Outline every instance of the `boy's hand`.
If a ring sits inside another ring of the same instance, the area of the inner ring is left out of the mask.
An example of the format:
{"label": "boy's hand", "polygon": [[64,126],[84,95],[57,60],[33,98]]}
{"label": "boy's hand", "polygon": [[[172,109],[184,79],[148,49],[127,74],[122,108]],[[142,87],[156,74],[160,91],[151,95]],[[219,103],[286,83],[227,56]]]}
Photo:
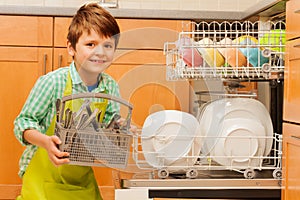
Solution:
{"label": "boy's hand", "polygon": [[[133,133],[136,133],[137,131],[137,127],[134,125],[130,124],[130,128],[129,131]],[[124,124],[125,120],[124,118],[120,118],[117,122],[118,125],[121,126]]]}
{"label": "boy's hand", "polygon": [[54,165],[56,166],[64,164],[71,162],[70,161],[67,157],[69,156],[69,152],[61,152],[57,147],[61,142],[61,141],[57,136],[53,135],[54,136],[49,136],[38,131],[34,129],[28,129],[24,131],[23,136],[25,140],[29,143],[43,148],[47,151],[49,158]]}
{"label": "boy's hand", "polygon": [[60,151],[57,147],[60,143],[61,145],[61,141],[57,136],[53,135],[54,136],[49,136],[46,147],[46,149],[48,153],[49,158],[54,165],[57,166],[64,164],[71,162],[70,161],[67,157],[69,156],[69,154],[68,152],[64,152]]}

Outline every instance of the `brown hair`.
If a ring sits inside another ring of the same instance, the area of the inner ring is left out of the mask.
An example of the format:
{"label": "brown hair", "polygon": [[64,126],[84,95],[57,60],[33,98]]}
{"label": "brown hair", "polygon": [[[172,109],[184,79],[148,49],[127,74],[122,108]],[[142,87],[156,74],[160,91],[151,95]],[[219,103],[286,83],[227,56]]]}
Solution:
{"label": "brown hair", "polygon": [[79,8],[76,14],[75,14],[69,27],[69,30],[67,38],[70,42],[73,48],[76,49],[76,44],[79,38],[85,30],[89,35],[91,30],[95,31],[100,35],[104,37],[113,37],[115,40],[115,48],[116,48],[119,40],[120,34],[120,30],[118,25],[114,17],[107,11],[96,3],[87,3]]}

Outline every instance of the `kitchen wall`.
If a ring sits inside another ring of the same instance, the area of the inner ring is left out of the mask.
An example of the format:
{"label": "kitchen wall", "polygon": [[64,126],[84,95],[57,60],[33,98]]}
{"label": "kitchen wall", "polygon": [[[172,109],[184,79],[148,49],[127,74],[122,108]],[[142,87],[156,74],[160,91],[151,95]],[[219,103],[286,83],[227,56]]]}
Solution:
{"label": "kitchen wall", "polygon": [[[118,0],[118,8],[143,9],[152,9],[175,10],[196,10],[225,11],[242,11],[263,0]],[[0,0],[0,5],[36,6],[62,7],[78,7],[88,0]],[[117,0],[106,0],[106,2],[114,2]]]}

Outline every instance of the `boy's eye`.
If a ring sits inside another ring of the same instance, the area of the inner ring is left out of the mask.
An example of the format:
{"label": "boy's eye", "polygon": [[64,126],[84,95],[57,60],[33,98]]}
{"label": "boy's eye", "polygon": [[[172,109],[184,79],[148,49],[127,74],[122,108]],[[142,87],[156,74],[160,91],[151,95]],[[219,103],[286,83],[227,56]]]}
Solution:
{"label": "boy's eye", "polygon": [[113,45],[111,44],[104,44],[104,47],[107,48],[113,48]]}
{"label": "boy's eye", "polygon": [[93,43],[86,43],[88,44],[86,45],[92,47],[96,45]]}

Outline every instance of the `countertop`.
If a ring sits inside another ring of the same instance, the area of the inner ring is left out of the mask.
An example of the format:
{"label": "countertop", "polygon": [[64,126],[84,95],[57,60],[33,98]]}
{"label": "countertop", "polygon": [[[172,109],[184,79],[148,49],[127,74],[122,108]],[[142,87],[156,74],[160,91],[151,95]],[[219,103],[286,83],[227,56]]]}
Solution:
{"label": "countertop", "polygon": [[[284,6],[279,6],[279,11],[278,10],[278,6],[276,7],[273,0],[266,0],[242,12],[238,11],[212,11],[202,10],[198,11],[192,10],[161,10],[139,9],[112,8],[106,8],[110,13],[117,18],[134,18],[167,19],[177,19],[200,20],[218,20],[216,19],[225,20],[243,20],[255,15],[259,14],[263,16],[264,12],[268,14],[266,15],[270,15],[274,12],[283,12],[280,10]],[[34,6],[6,6],[2,5],[0,8],[0,14],[13,15],[27,15],[50,16],[73,16],[78,8],[76,7],[56,7]],[[274,7],[277,9],[272,9]]]}

